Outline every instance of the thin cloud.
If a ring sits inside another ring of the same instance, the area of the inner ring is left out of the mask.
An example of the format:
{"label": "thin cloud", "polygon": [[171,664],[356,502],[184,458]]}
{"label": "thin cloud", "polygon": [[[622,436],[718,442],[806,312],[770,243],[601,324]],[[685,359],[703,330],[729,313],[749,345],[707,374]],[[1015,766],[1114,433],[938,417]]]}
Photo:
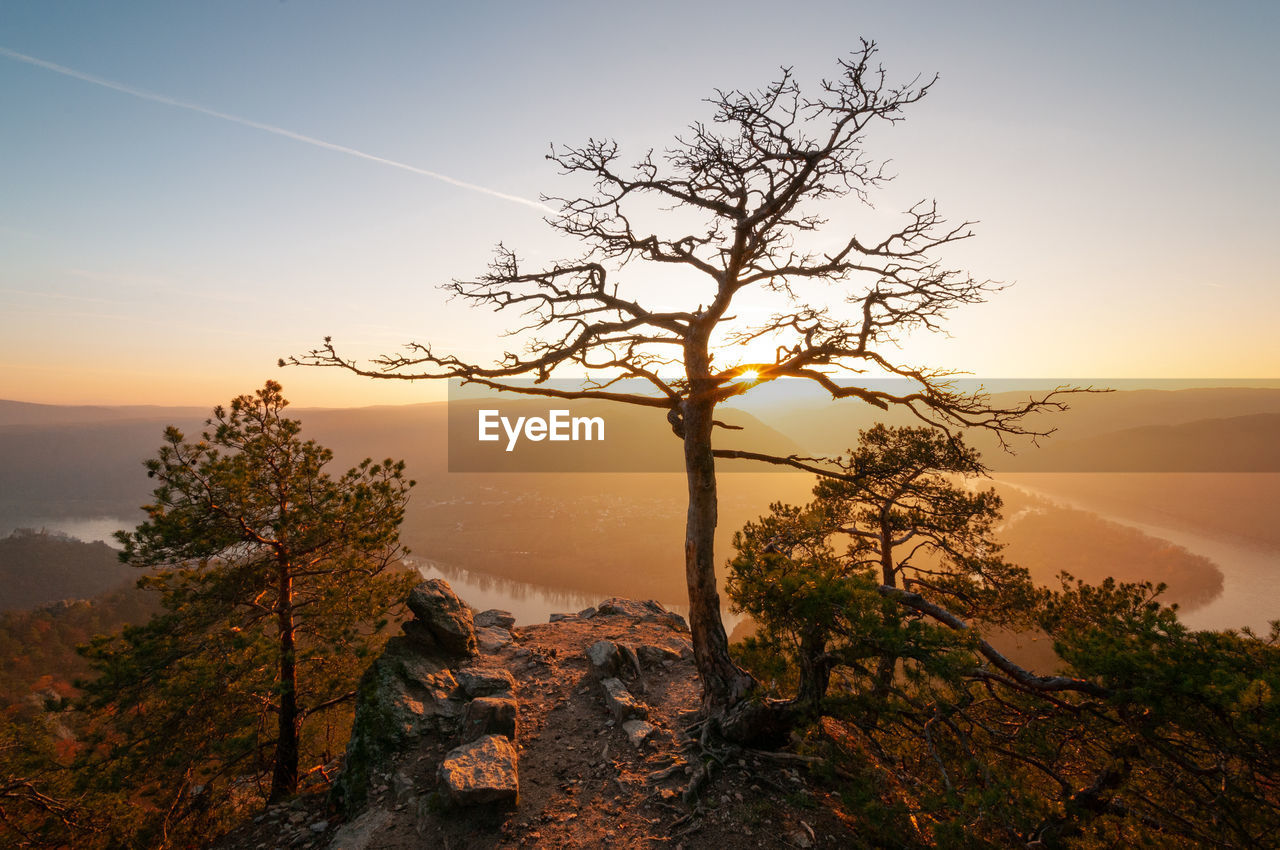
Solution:
{"label": "thin cloud", "polygon": [[406,171],[440,181],[454,186],[533,208],[546,213],[555,213],[551,208],[540,202],[502,192],[408,164],[367,153],[359,150],[302,134],[283,128],[212,109],[201,105],[151,92],[92,75],[21,53],[5,47],[0,47],[0,54],[15,61],[42,68],[62,75],[146,100],[195,112],[311,145]]}

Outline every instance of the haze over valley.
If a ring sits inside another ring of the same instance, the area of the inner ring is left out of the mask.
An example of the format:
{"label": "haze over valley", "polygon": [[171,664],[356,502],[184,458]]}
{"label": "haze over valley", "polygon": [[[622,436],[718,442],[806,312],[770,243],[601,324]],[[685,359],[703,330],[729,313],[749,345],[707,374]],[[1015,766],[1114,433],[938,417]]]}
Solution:
{"label": "haze over valley", "polygon": [[[1167,597],[1190,613],[1210,607],[1214,627],[1266,626],[1280,598],[1257,590],[1216,609],[1238,562],[1257,572],[1280,557],[1280,524],[1273,521],[1280,493],[1280,473],[1237,471],[1232,460],[1245,451],[1270,470],[1276,445],[1272,417],[1280,417],[1280,390],[1212,388],[1168,391],[1146,390],[1077,397],[1040,450],[1024,445],[1016,456],[988,447],[985,455],[1006,503],[1004,535],[1010,559],[1028,566],[1039,583],[1054,585],[1059,570],[1093,581],[1109,576],[1167,582]],[[404,458],[417,483],[401,534],[418,565],[472,586],[537,618],[607,594],[657,598],[679,609],[685,593],[680,546],[684,524],[685,480],[676,472],[448,472],[446,403],[291,411],[304,423],[304,434],[335,450],[337,468],[352,465],[364,456]],[[105,535],[111,525],[133,526],[151,490],[140,461],[154,453],[165,425],[176,424],[191,438],[199,433],[207,412],[192,408],[71,407],[0,402],[0,532],[30,525]],[[853,402],[834,409],[751,408],[726,414],[745,430],[724,432],[723,445],[777,453],[824,454],[851,443],[881,412]],[[809,499],[810,476],[741,461],[721,462],[720,513],[716,549],[727,559],[733,533],[776,501],[803,503]],[[587,468],[678,455],[679,446],[661,415],[623,407],[607,409],[610,433],[626,437],[595,446]],[[1209,472],[1020,472],[1018,468],[1123,468],[1135,434],[1142,434],[1142,467],[1201,468]],[[1216,541],[1212,554],[1178,545],[1177,532]],[[49,599],[97,593],[96,585],[70,594],[50,584]],[[1264,425],[1239,429],[1240,421]],[[1051,461],[1037,466],[1037,452]]]}

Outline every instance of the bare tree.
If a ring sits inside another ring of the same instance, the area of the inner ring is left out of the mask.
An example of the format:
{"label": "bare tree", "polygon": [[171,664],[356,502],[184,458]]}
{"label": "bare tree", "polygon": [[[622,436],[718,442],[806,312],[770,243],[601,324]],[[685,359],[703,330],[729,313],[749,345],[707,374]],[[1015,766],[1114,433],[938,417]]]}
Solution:
{"label": "bare tree", "polygon": [[[716,91],[710,123],[695,123],[659,157],[651,151],[627,168],[615,142],[593,139],[578,147],[553,147],[549,157],[567,175],[586,176],[595,186],[587,197],[543,198],[560,206],[549,225],[587,245],[580,258],[530,272],[501,244],[487,273],[476,280],[451,282],[443,288],[474,305],[521,313],[524,323],[514,331],[527,345],[486,366],[434,351],[429,344],[409,343],[404,352],[359,363],[340,354],[332,342],[285,363],[339,367],[375,379],[460,379],[497,390],[568,399],[600,399],[662,409],[683,445],[688,487],[685,557],[692,637],[708,715],[720,715],[751,692],[755,682],[730,659],[716,583],[713,535],[717,520],[716,458],[750,459],[822,474],[848,475],[818,459],[714,448],[715,407],[762,382],[785,377],[812,380],[837,399],[855,399],[882,409],[903,405],[924,421],[948,430],[980,427],[1004,435],[1035,433],[1019,423],[1032,410],[1063,407],[1053,393],[1007,409],[992,405],[988,396],[957,391],[951,373],[901,363],[897,344],[909,330],[935,331],[952,307],[982,302],[998,285],[940,265],[936,250],[971,236],[970,223],[949,224],[931,202],[919,202],[887,235],[849,235],[831,252],[801,248],[801,241],[827,224],[816,208],[847,198],[864,203],[890,177],[864,150],[865,134],[878,123],[894,123],[930,90],[936,79],[893,86],[875,61],[876,45],[865,40],[814,97],[804,96],[790,69],[758,91]],[[652,309],[615,279],[636,260],[693,272],[705,285],[691,294],[688,310]],[[751,324],[730,311],[752,296],[786,305],[773,318]],[[911,389],[898,394],[841,379],[870,375],[904,378]],[[566,368],[593,376],[581,389],[564,390],[543,383]],[[732,362],[732,347],[746,343],[774,353],[760,362]],[[665,207],[664,232],[638,225],[656,206]],[[839,296],[836,307],[814,304],[819,286]],[[732,365],[716,365],[717,353]]]}

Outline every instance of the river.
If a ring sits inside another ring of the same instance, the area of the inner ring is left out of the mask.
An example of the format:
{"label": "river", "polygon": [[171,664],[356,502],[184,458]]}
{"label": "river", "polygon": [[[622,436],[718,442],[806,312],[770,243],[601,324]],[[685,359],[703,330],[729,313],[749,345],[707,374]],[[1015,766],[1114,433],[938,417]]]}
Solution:
{"label": "river", "polygon": [[[426,578],[444,578],[465,602],[477,610],[495,608],[510,611],[521,625],[547,622],[551,613],[576,612],[598,604],[604,597],[564,588],[558,588],[496,576],[422,558],[412,558],[408,561]],[[101,541],[112,543],[116,530],[133,529],[132,521],[117,517],[36,517],[9,520],[0,525],[0,536],[6,535],[16,528],[42,529],[67,535],[86,542]],[[660,600],[670,610],[687,617],[687,606],[676,600]],[[731,631],[742,617],[726,610],[723,614],[726,628]]]}
{"label": "river", "polygon": [[998,476],[998,481],[1061,506],[1090,512],[1117,524],[1136,529],[1150,536],[1167,541],[1209,559],[1219,568],[1223,576],[1223,592],[1198,609],[1179,613],[1183,622],[1195,629],[1237,629],[1247,626],[1265,635],[1271,620],[1280,619],[1280,550],[1242,541],[1216,538],[1195,531],[1138,521],[1126,516],[1103,512],[1082,499],[1064,496],[1051,490]]}
{"label": "river", "polygon": [[[1102,513],[1085,502],[1036,487],[1005,480],[1010,485],[1067,507],[1089,511],[1110,520],[1172,543],[1212,560],[1224,574],[1223,592],[1201,608],[1182,613],[1182,620],[1196,629],[1224,629],[1248,626],[1264,634],[1271,619],[1280,619],[1280,550],[1219,539],[1183,529],[1149,524],[1113,514]],[[425,577],[444,577],[463,599],[476,609],[498,608],[512,612],[519,624],[546,622],[552,612],[575,612],[598,603],[602,599],[571,589],[557,588],[499,577],[425,559],[414,559],[414,564]],[[111,543],[114,531],[133,527],[130,521],[117,517],[49,517],[12,521],[0,526],[0,537],[17,527],[44,528],[87,541],[101,540]],[[687,616],[687,607],[674,600],[660,600],[670,609]],[[725,610],[725,628],[731,630],[742,617]]]}

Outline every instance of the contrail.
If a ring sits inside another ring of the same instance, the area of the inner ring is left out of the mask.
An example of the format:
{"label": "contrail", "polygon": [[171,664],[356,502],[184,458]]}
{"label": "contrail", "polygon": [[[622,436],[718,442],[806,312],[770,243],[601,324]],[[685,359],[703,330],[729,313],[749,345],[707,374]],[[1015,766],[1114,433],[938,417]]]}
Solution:
{"label": "contrail", "polygon": [[197,104],[140,89],[82,72],[0,46],[0,54],[16,61],[49,70],[62,75],[127,94],[142,99],[195,112],[308,144],[424,176],[465,189],[534,208],[540,211],[555,214],[554,210],[542,203],[457,179],[443,174],[371,154],[352,148],[294,132],[284,128],[248,119]]}

